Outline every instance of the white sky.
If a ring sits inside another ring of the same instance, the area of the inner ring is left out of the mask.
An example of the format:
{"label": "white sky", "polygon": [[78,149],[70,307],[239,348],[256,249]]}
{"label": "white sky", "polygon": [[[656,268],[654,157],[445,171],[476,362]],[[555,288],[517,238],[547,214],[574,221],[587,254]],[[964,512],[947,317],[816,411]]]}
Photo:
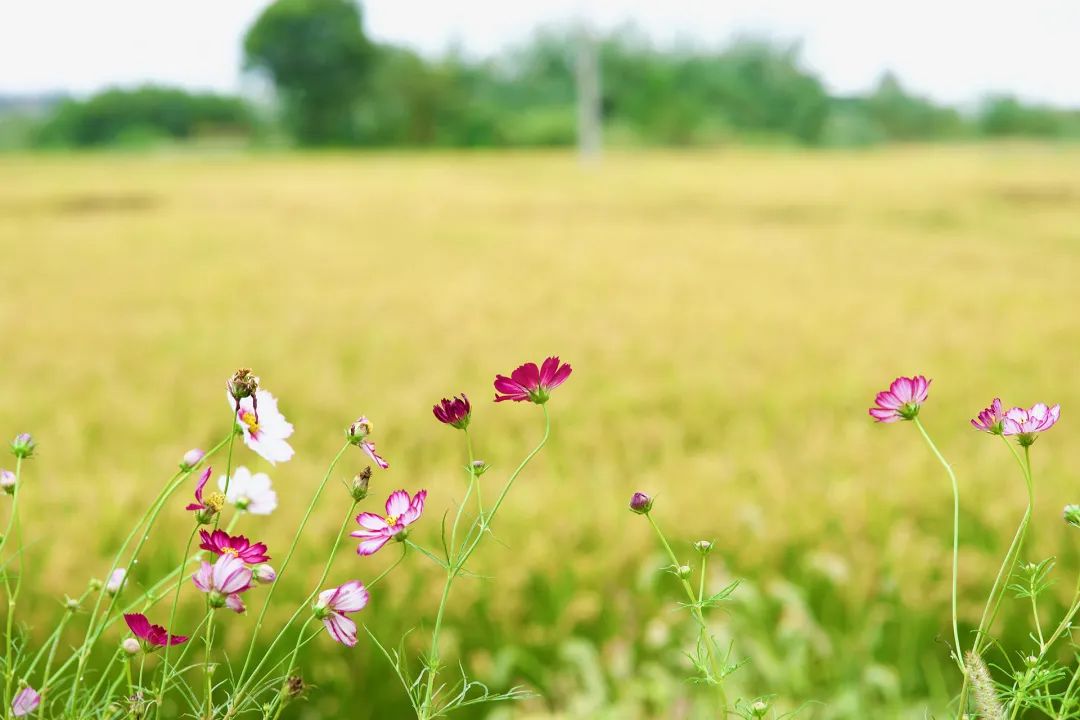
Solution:
{"label": "white sky", "polygon": [[[1080,0],[1028,0],[1024,2],[961,0],[727,0],[367,0],[363,3],[367,30],[374,39],[405,44],[434,54],[457,42],[471,55],[485,55],[526,38],[537,25],[586,17],[600,30],[631,20],[662,44],[685,38],[702,45],[717,45],[743,32],[803,41],[803,62],[820,74],[833,92],[865,91],[886,68],[896,71],[907,87],[942,101],[966,104],[991,91],[1009,91],[1030,99],[1080,107]],[[233,92],[239,85],[240,43],[244,32],[268,0],[0,0],[0,93],[64,90],[85,93],[109,85],[152,81]]]}

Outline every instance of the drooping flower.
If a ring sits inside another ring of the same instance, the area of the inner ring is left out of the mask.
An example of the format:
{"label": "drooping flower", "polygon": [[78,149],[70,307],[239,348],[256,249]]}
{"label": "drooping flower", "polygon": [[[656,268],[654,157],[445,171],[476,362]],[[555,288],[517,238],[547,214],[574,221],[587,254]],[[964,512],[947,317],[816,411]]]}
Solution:
{"label": "drooping flower", "polygon": [[[236,371],[227,382],[227,390],[230,396],[238,404],[241,399],[252,397],[258,389],[260,380],[249,368],[241,368]],[[238,411],[238,405],[233,408]]]}
{"label": "drooping flower", "polygon": [[359,580],[351,580],[336,588],[329,589],[320,593],[313,609],[315,616],[322,621],[331,637],[336,641],[350,648],[356,644],[356,624],[345,613],[357,612],[365,607],[369,600],[369,592]]}
{"label": "drooping flower", "polygon": [[509,377],[497,374],[494,384],[496,391],[495,402],[510,400],[517,402],[528,401],[538,404],[547,403],[551,390],[562,384],[568,378],[572,371],[570,364],[560,364],[560,359],[556,356],[547,358],[539,368],[535,363],[526,363],[515,369]]}
{"label": "drooping flower", "polygon": [[994,398],[990,405],[979,412],[976,418],[970,420],[971,424],[975,429],[992,434],[999,435],[1003,434],[1005,417],[1003,412],[1002,405],[1000,398]]}
{"label": "drooping flower", "polygon": [[471,406],[466,396],[463,392],[460,397],[456,396],[451,399],[443,398],[440,403],[433,406],[433,415],[441,422],[452,426],[458,429],[465,429],[468,425],[471,418]]}
{"label": "drooping flower", "polygon": [[195,502],[187,505],[185,509],[194,512],[196,520],[199,524],[207,524],[215,514],[221,511],[225,501],[225,497],[222,493],[216,492],[212,493],[204,499],[204,489],[212,473],[212,467],[208,466],[200,476],[197,485],[194,495]]}
{"label": "drooping flower", "polygon": [[361,529],[350,533],[351,537],[360,538],[357,553],[365,556],[374,554],[392,538],[402,541],[407,535],[407,527],[417,520],[422,514],[426,497],[426,490],[421,490],[412,498],[404,489],[391,493],[385,504],[386,516],[381,516],[367,512],[362,513],[355,518]]}
{"label": "drooping flower", "polygon": [[187,470],[195,467],[201,461],[205,454],[200,448],[193,448],[184,453],[179,467],[183,470]]}
{"label": "drooping flower", "polygon": [[200,591],[208,594],[210,606],[214,608],[228,607],[236,612],[240,613],[244,611],[244,605],[239,595],[252,587],[253,573],[239,557],[229,554],[220,556],[213,565],[203,561],[200,568],[192,577],[193,582]]}
{"label": "drooping flower", "polygon": [[237,557],[248,565],[255,565],[267,562],[271,558],[266,552],[268,547],[263,543],[251,543],[247,537],[242,535],[232,536],[222,530],[218,529],[211,532],[200,530],[200,548],[221,556],[230,556]]}
{"label": "drooping flower", "polygon": [[1034,443],[1037,434],[1048,430],[1060,419],[1060,405],[1047,406],[1043,403],[1037,403],[1029,409],[1014,407],[1005,414],[1003,434],[1007,436],[1016,436],[1021,445],[1026,447]]}
{"label": "drooping flower", "polygon": [[294,455],[294,450],[285,440],[293,434],[294,429],[279,410],[276,398],[267,390],[256,390],[254,394],[237,399],[230,393],[228,397],[230,406],[236,405],[236,424],[242,431],[245,444],[254,451],[272,464],[288,461]]}
{"label": "drooping flower", "polygon": [[877,422],[892,423],[901,420],[911,420],[916,417],[922,404],[927,400],[930,381],[923,376],[919,375],[911,377],[898,377],[891,384],[888,390],[878,393],[875,399],[875,406],[869,409],[869,413]]}
{"label": "drooping flower", "polygon": [[230,480],[223,475],[218,478],[218,488],[225,493],[226,500],[241,510],[257,515],[270,515],[276,508],[278,503],[277,494],[273,489],[270,477],[265,473],[252,473],[245,466],[239,466],[234,471]]}
{"label": "drooping flower", "polygon": [[20,433],[11,441],[10,445],[12,453],[18,458],[25,459],[32,457],[36,447],[36,444],[32,437],[29,433]]}
{"label": "drooping flower", "polygon": [[41,698],[39,694],[30,686],[26,686],[17,693],[12,702],[12,715],[15,717],[22,717],[30,714],[36,710],[40,704]]}
{"label": "drooping flower", "polygon": [[14,494],[16,483],[16,477],[15,473],[6,469],[0,470],[0,491],[9,494]]}
{"label": "drooping flower", "polygon": [[187,641],[187,636],[169,634],[164,627],[159,625],[152,625],[143,613],[132,613],[124,615],[125,621],[132,632],[142,642],[144,647],[149,650],[158,647],[179,645]]}
{"label": "drooping flower", "polygon": [[652,497],[645,493],[636,491],[633,495],[629,504],[631,511],[638,514],[646,514],[651,511],[654,502]]}
{"label": "drooping flower", "polygon": [[116,568],[110,575],[109,579],[105,582],[105,591],[111,596],[115,596],[122,589],[126,576],[126,570],[123,568]]}
{"label": "drooping flower", "polygon": [[376,452],[375,444],[366,438],[373,431],[373,423],[365,416],[361,416],[347,428],[346,433],[349,442],[361,448],[381,469],[389,469],[389,463]]}

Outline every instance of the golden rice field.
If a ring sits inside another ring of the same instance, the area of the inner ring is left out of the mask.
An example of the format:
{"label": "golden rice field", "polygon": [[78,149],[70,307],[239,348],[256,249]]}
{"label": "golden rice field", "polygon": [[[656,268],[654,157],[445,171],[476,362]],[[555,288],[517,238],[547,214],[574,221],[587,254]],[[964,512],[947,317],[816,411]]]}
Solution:
{"label": "golden rice field", "polygon": [[[742,698],[775,693],[782,709],[813,701],[798,717],[827,719],[940,717],[960,683],[947,657],[950,485],[911,425],[875,426],[865,413],[875,393],[897,375],[923,372],[935,380],[922,417],[957,468],[962,484],[960,610],[969,631],[1024,506],[1024,485],[1001,443],[971,430],[966,421],[997,393],[1011,403],[1061,402],[1062,422],[1036,444],[1035,554],[1056,555],[1062,596],[1080,569],[1080,535],[1060,521],[1061,506],[1080,496],[1080,148],[972,145],[839,153],[784,151],[612,154],[599,167],[581,167],[570,154],[112,155],[0,157],[0,433],[34,432],[41,450],[26,472],[27,581],[36,594],[20,618],[35,637],[48,632],[62,598],[104,573],[111,553],[189,447],[212,445],[229,426],[223,381],[238,366],[254,367],[296,428],[294,461],[272,468],[244,449],[238,462],[271,472],[283,506],[268,520],[246,520],[242,529],[281,550],[350,420],[367,413],[392,468],[373,480],[376,497],[398,487],[429,489],[428,510],[413,537],[435,544],[442,514],[463,491],[461,436],[434,421],[430,405],[444,395],[465,391],[473,399],[476,452],[495,467],[483,480],[494,486],[538,438],[543,425],[536,407],[490,401],[494,374],[557,353],[575,369],[552,399],[553,441],[516,488],[473,568],[481,576],[458,584],[445,657],[500,689],[521,682],[538,696],[471,715],[492,718],[693,718],[710,716],[684,659],[694,633],[647,524],[625,508],[634,489],[657,494],[656,515],[689,558],[690,540],[717,540],[716,584],[743,577],[734,601],[714,617],[717,632],[750,662],[731,679]],[[321,639],[307,656],[306,676],[319,687],[291,718],[404,718],[408,704],[373,646],[364,636],[353,651]],[[429,628],[441,588],[436,567],[412,556],[377,589],[363,616],[372,631],[392,644],[408,628]],[[335,483],[317,512],[289,591],[302,598],[349,503]],[[190,525],[184,489],[133,576],[145,585],[179,559]],[[361,559],[343,545],[331,579],[374,576],[394,553]],[[229,647],[242,647],[251,615],[230,621]],[[1005,631],[1022,641],[1026,608],[1016,607]],[[352,450],[337,472],[345,480],[366,463]]]}

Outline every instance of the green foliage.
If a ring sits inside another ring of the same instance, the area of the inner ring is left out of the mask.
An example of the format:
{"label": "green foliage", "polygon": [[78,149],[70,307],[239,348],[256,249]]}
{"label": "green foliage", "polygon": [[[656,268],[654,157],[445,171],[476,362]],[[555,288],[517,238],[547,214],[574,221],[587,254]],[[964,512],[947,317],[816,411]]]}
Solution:
{"label": "green foliage", "polygon": [[88,147],[110,145],[140,145],[162,140],[187,140],[206,135],[249,135],[253,130],[253,118],[247,106],[240,99],[206,93],[190,93],[182,90],[153,86],[147,86],[131,90],[110,89],[85,100],[68,100],[61,103],[53,114],[35,133],[35,144],[48,147]]}
{"label": "green foliage", "polygon": [[286,122],[298,142],[307,145],[323,145],[349,143],[356,140],[353,111],[366,86],[374,55],[373,49],[363,32],[359,6],[348,0],[278,0],[265,10],[244,38],[244,54],[248,67],[266,72],[273,81],[284,104]]}

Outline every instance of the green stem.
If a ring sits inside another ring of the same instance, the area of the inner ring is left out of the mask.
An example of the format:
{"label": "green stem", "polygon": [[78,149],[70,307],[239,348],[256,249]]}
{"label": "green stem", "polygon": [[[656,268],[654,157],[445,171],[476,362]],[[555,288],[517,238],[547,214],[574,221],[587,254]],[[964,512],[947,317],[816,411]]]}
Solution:
{"label": "green stem", "polygon": [[[163,654],[162,669],[162,678],[156,700],[156,706],[160,708],[163,701],[170,673],[169,657],[171,648],[171,644],[166,644]],[[175,629],[175,621],[181,589],[183,585],[183,581],[177,582],[170,611],[167,628],[167,632],[172,633]],[[184,568],[187,564],[191,546],[200,526],[196,524],[186,544],[179,570],[182,574]]]}
{"label": "green stem", "polygon": [[204,666],[205,686],[205,707],[206,711],[205,718],[209,720],[213,719],[213,671],[211,667],[214,615],[215,610],[208,605],[208,613],[205,634],[205,661]]}
{"label": "green stem", "polygon": [[952,626],[954,641],[954,659],[966,679],[966,673],[962,658],[962,653],[958,630],[958,613],[957,608],[959,521],[959,490],[956,476],[951,466],[938,449],[920,421],[916,415],[913,422],[940,463],[946,471],[951,481],[953,497],[952,567],[951,594],[951,604]]}
{"label": "green stem", "polygon": [[5,642],[5,717],[10,713],[11,704],[14,698],[12,685],[14,677],[13,654],[14,639],[13,634],[13,621],[18,597],[21,587],[23,573],[22,550],[22,531],[18,516],[18,503],[21,493],[21,466],[23,458],[17,455],[15,474],[15,482],[11,514],[4,537],[0,541],[0,550],[13,529],[17,535],[17,554],[19,558],[19,571],[16,577],[14,591],[10,585],[10,565],[4,568],[5,585],[7,590],[7,612]]}

